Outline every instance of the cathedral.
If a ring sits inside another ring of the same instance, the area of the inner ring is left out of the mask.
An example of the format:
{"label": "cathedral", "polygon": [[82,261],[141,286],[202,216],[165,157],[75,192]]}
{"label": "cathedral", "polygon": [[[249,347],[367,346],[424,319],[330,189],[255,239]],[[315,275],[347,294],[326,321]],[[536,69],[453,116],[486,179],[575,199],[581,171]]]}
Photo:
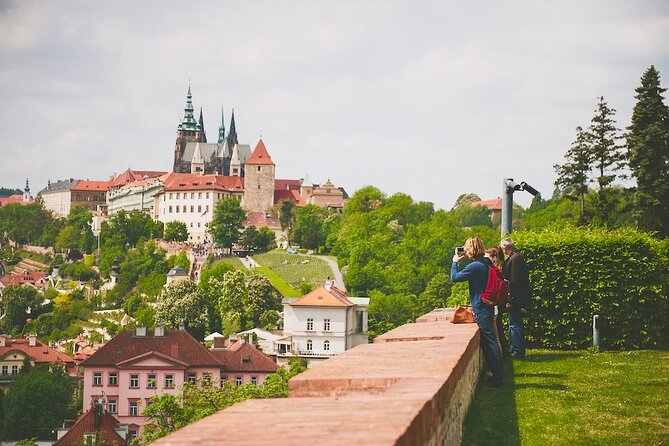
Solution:
{"label": "cathedral", "polygon": [[221,109],[221,122],[218,132],[218,139],[216,143],[208,143],[204,126],[202,109],[200,109],[199,121],[195,119],[190,85],[188,86],[186,105],[184,109],[184,116],[178,125],[174,153],[173,171],[177,173],[190,173],[194,170],[192,165],[194,161],[197,165],[204,164],[204,174],[215,174],[229,176],[244,176],[244,166],[247,160],[251,155],[251,147],[247,144],[238,144],[234,113],[233,108],[230,125],[227,135],[224,122],[223,109]]}

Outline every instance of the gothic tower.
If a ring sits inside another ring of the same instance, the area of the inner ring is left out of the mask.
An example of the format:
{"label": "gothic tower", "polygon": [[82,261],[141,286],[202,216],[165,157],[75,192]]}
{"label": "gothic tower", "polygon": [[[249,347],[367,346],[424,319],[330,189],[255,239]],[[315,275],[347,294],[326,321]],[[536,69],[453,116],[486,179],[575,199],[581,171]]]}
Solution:
{"label": "gothic tower", "polygon": [[229,132],[227,138],[228,147],[229,147],[231,151],[232,149],[238,142],[236,130],[234,112],[234,108],[232,111],[231,122]]}
{"label": "gothic tower", "polygon": [[224,117],[224,113],[223,106],[221,106],[221,125],[219,126],[218,143],[220,144],[224,142],[225,142],[225,130]]}
{"label": "gothic tower", "polygon": [[275,165],[270,157],[264,144],[261,138],[245,164],[244,175],[244,197],[243,206],[247,212],[266,212],[273,206],[274,202],[275,172]]}
{"label": "gothic tower", "polygon": [[187,95],[186,105],[184,109],[184,116],[179,124],[177,128],[176,140],[174,152],[174,159],[173,172],[191,172],[188,164],[191,160],[182,160],[184,150],[188,142],[205,142],[203,139],[203,129],[200,123],[197,122],[193,114],[193,109],[191,89],[189,84]]}

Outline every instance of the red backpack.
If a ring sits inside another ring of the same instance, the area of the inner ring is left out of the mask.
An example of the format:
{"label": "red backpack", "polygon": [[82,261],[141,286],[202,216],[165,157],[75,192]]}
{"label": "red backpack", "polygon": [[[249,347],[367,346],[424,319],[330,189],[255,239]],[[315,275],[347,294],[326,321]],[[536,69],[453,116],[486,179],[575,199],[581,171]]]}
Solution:
{"label": "red backpack", "polygon": [[492,265],[488,267],[488,278],[486,287],[481,296],[482,303],[493,306],[497,305],[502,307],[506,305],[510,293],[510,289],[508,281],[504,279],[502,271],[496,267]]}

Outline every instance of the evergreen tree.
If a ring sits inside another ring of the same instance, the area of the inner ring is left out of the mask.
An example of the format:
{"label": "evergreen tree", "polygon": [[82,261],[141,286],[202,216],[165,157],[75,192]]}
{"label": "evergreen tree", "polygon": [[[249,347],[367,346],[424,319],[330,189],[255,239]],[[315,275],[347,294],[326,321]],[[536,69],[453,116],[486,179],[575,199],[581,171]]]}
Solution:
{"label": "evergreen tree", "polygon": [[608,224],[611,209],[606,197],[606,190],[616,178],[624,177],[620,170],[625,167],[626,157],[622,145],[618,142],[621,138],[614,117],[616,110],[609,107],[604,98],[600,96],[595,115],[592,119],[588,132],[592,157],[596,174],[596,180],[599,186],[599,191],[595,208],[595,220],[602,224]]}
{"label": "evergreen tree", "polygon": [[593,159],[587,133],[583,131],[582,127],[578,126],[576,129],[576,138],[565,155],[566,160],[564,164],[554,166],[558,177],[555,183],[556,186],[569,189],[579,196],[581,205],[580,210],[580,224],[585,223],[584,219],[585,197],[588,190],[589,174],[592,168],[592,163]]}
{"label": "evergreen tree", "polygon": [[636,90],[637,103],[634,107],[631,124],[628,128],[627,143],[632,174],[638,180],[635,198],[637,224],[641,229],[657,231],[664,236],[669,235],[669,108],[663,103],[663,94],[667,89],[660,86],[659,72],[652,65],[642,76],[640,85]]}

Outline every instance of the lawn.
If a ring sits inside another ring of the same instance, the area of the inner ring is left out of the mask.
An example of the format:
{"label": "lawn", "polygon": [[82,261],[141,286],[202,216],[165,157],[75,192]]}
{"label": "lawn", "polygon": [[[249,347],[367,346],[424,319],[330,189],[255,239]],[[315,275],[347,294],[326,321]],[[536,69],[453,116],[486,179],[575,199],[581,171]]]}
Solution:
{"label": "lawn", "polygon": [[323,284],[327,277],[331,277],[333,273],[328,264],[324,261],[315,257],[311,256],[292,254],[287,253],[281,250],[274,250],[267,253],[253,256],[253,258],[261,265],[269,268],[294,288],[297,289],[301,283],[307,283],[315,287]]}
{"label": "lawn", "polygon": [[255,268],[254,271],[264,275],[269,279],[272,284],[279,292],[282,296],[287,297],[301,297],[302,294],[297,290],[293,288],[284,280],[279,276],[274,271],[267,267],[261,266],[262,267]]}
{"label": "lawn", "polygon": [[232,266],[234,269],[239,270],[247,270],[247,269],[242,263],[240,259],[236,257],[223,257],[215,261],[215,263],[224,263]]}
{"label": "lawn", "polygon": [[466,419],[463,445],[669,445],[669,351],[643,351],[592,353],[587,351],[564,351],[530,350],[525,360],[505,360],[505,384],[503,389],[488,389],[479,385]]}

